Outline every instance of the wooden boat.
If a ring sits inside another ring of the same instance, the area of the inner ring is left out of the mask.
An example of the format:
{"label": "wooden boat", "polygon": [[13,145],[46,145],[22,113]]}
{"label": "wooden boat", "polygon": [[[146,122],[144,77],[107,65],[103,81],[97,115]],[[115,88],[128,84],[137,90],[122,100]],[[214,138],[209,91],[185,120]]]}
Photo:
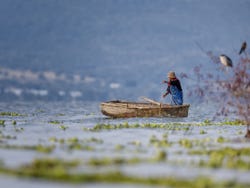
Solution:
{"label": "wooden boat", "polygon": [[150,102],[149,103],[143,102],[130,102],[117,100],[115,101],[102,102],[100,105],[101,111],[104,115],[114,118],[121,118],[142,117],[187,117],[190,104],[178,105],[163,104],[150,99],[146,99]]}

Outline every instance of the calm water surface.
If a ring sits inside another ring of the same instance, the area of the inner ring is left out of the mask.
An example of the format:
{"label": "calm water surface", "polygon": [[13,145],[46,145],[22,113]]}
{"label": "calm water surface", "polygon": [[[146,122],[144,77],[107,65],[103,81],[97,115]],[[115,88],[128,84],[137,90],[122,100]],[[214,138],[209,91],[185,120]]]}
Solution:
{"label": "calm water surface", "polygon": [[[212,120],[214,116],[215,106],[205,104],[201,105],[192,105],[189,113],[189,117],[185,118],[142,118],[120,119],[110,119],[102,115],[99,108],[99,103],[95,102],[51,102],[47,103],[39,102],[14,102],[12,103],[0,103],[0,112],[15,112],[25,115],[15,117],[5,116],[1,116],[0,120],[5,120],[5,126],[0,127],[1,135],[10,135],[11,139],[1,139],[0,145],[7,145],[32,146],[40,144],[45,146],[49,145],[56,144],[56,148],[50,153],[42,153],[34,150],[18,149],[6,149],[1,146],[0,153],[1,151],[0,159],[6,166],[13,167],[17,167],[24,164],[29,163],[34,159],[48,157],[64,159],[68,160],[73,159],[81,159],[84,163],[92,158],[115,157],[128,158],[137,157],[143,159],[152,158],[158,152],[159,148],[150,145],[150,138],[155,137],[161,139],[166,135],[169,142],[175,143],[170,148],[160,148],[168,153],[167,154],[168,163],[148,163],[146,162],[133,165],[124,165],[105,167],[79,167],[77,171],[82,172],[87,168],[89,172],[104,172],[116,170],[132,175],[146,176],[150,177],[159,176],[171,176],[183,178],[194,178],[201,175],[217,180],[224,179],[250,183],[250,172],[226,169],[214,169],[194,167],[189,162],[200,160],[201,156],[191,156],[184,152],[187,150],[177,143],[182,139],[195,139],[200,140],[209,139],[207,146],[198,148],[206,150],[218,147],[249,147],[250,142],[244,139],[245,126],[230,126],[226,125],[222,126],[215,125],[199,126],[191,124],[202,122],[207,119]],[[171,129],[149,128],[136,128],[108,130],[102,130],[95,132],[86,130],[86,128],[92,128],[97,124],[119,124],[123,123],[136,124],[144,124],[149,123],[166,124],[171,122],[186,123],[190,123],[187,129],[174,129],[174,125]],[[40,187],[80,187],[80,185],[74,185],[30,179],[17,178],[4,175],[0,175],[0,183],[6,187]],[[94,150],[71,150],[66,146],[51,142],[52,138],[63,139],[77,138],[80,140],[90,140],[94,138],[102,141],[100,142],[91,142],[85,143]],[[116,185],[102,184],[85,184],[86,187],[116,187]],[[215,143],[219,136],[230,140],[222,144]],[[135,187],[132,185],[118,185],[121,187]],[[12,122],[15,120],[18,123],[14,126]],[[201,134],[202,130],[206,134]]]}

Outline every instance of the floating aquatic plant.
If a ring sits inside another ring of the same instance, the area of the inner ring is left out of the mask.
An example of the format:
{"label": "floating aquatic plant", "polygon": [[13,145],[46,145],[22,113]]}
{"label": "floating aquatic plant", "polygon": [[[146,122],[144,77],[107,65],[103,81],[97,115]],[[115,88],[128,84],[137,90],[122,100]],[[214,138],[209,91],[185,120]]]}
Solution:
{"label": "floating aquatic plant", "polygon": [[149,143],[150,145],[154,145],[156,147],[170,147],[172,143],[169,142],[166,135],[165,136],[164,134],[162,139],[158,139],[155,135],[152,135],[150,138]]}
{"label": "floating aquatic plant", "polygon": [[[250,161],[248,157],[250,154],[250,148],[246,148],[236,149],[227,147],[219,149],[211,150],[205,151],[207,150],[201,150],[189,151],[189,154],[194,155],[207,155],[208,157],[208,161],[202,160],[199,162],[199,166],[201,167],[220,168],[242,169],[243,170],[250,170]],[[248,158],[244,160],[244,156]]]}
{"label": "floating aquatic plant", "polygon": [[24,150],[33,150],[44,153],[49,153],[53,151],[55,147],[56,146],[44,146],[39,144],[34,146],[24,145],[16,145],[2,144],[1,146],[0,144],[0,148],[5,149],[9,149]]}
{"label": "floating aquatic plant", "polygon": [[118,144],[115,146],[115,150],[118,151],[122,150],[126,147],[124,145]]}
{"label": "floating aquatic plant", "polygon": [[63,123],[57,120],[52,120],[48,122],[51,124],[60,124]]}
{"label": "floating aquatic plant", "polygon": [[180,140],[179,139],[179,144],[184,147],[187,148],[192,148],[193,146],[193,142],[190,140],[185,138]]}
{"label": "floating aquatic plant", "polygon": [[188,123],[153,123],[137,124],[139,123],[133,124],[124,123],[118,124],[96,124],[94,127],[90,128],[84,128],[83,130],[87,131],[91,131],[110,130],[121,129],[125,129],[132,128],[130,129],[137,128],[146,128],[159,129],[163,129],[175,131],[190,131],[192,126],[209,126],[228,125],[236,126],[239,125],[244,125],[242,121],[237,120],[231,121],[216,122],[212,122],[209,120],[205,120],[204,122]]}
{"label": "floating aquatic plant", "polygon": [[206,134],[208,133],[204,130],[200,130],[200,134]]}
{"label": "floating aquatic plant", "polygon": [[[12,139],[16,139],[18,137],[10,135],[5,135],[1,133],[0,135],[0,139],[4,140],[5,139],[9,139],[7,140]],[[1,147],[1,146],[0,145],[0,147]]]}
{"label": "floating aquatic plant", "polygon": [[207,119],[205,119],[204,122],[204,124],[210,125],[212,123],[211,120]]}
{"label": "floating aquatic plant", "polygon": [[227,140],[223,137],[221,136],[217,138],[217,142],[219,143],[223,143]]}
{"label": "floating aquatic plant", "polygon": [[62,113],[58,113],[58,114],[55,115],[57,116],[64,116],[66,115]]}
{"label": "floating aquatic plant", "polygon": [[61,124],[60,129],[61,129],[65,131],[65,130],[69,128],[68,126],[62,125]]}
{"label": "floating aquatic plant", "polygon": [[14,112],[0,112],[0,116],[22,116],[24,115]]}
{"label": "floating aquatic plant", "polygon": [[0,125],[4,126],[5,124],[5,120],[0,120]]}
{"label": "floating aquatic plant", "polygon": [[142,145],[141,141],[137,140],[133,141],[128,143],[136,146],[141,146]]}
{"label": "floating aquatic plant", "polygon": [[[248,183],[245,183],[233,181],[214,181],[209,178],[205,177],[199,177],[191,179],[184,179],[176,177],[170,176],[148,177],[124,174],[119,171],[106,172],[100,173],[91,173],[84,171],[76,173],[69,173],[73,169],[79,166],[80,164],[78,160],[67,161],[59,159],[37,159],[29,163],[16,168],[9,168],[2,164],[0,166],[0,173],[1,173],[23,177],[41,178],[43,179],[63,182],[74,183],[92,183],[90,182],[99,183],[122,183],[138,185],[143,185],[162,186],[173,187],[198,188],[202,187],[211,188],[217,187],[224,188],[233,187],[246,188],[250,186]],[[122,159],[117,158],[111,161],[108,160],[104,161],[93,160],[88,164],[94,166],[115,164],[117,165],[130,164]],[[136,158],[132,160],[136,162]]]}
{"label": "floating aquatic plant", "polygon": [[66,143],[70,144],[83,143],[89,143],[94,142],[92,143],[102,144],[103,142],[103,140],[101,139],[95,138],[93,137],[85,139],[80,139],[76,137],[71,137],[67,139],[61,138],[51,137],[50,136],[49,141],[57,143],[56,142],[63,144]]}
{"label": "floating aquatic plant", "polygon": [[87,163],[88,165],[93,166],[104,166],[117,165],[132,164],[136,164],[140,162],[142,162],[142,160],[138,158],[134,158],[128,159],[120,157],[112,158],[105,157],[103,158],[91,158]]}
{"label": "floating aquatic plant", "polygon": [[158,151],[154,159],[156,161],[165,161],[167,157],[167,155],[166,151],[161,150],[159,151]]}

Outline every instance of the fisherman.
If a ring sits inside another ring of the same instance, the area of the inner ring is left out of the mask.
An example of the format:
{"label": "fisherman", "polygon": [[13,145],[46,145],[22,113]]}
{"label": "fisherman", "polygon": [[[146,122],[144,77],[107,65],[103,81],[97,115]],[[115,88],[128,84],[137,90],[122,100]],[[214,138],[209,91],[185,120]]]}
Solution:
{"label": "fisherman", "polygon": [[172,96],[172,102],[170,102],[174,105],[182,105],[183,103],[183,95],[182,88],[180,82],[176,77],[175,72],[171,71],[170,71],[167,76],[168,76],[168,81],[165,81],[164,79],[163,83],[167,83],[168,85],[166,92],[163,96],[164,97],[165,97],[169,94],[173,95]]}

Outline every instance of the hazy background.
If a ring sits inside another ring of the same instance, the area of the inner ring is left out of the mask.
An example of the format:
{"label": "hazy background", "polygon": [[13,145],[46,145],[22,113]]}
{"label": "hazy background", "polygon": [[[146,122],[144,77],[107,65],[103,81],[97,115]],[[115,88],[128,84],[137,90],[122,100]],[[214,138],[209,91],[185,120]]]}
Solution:
{"label": "hazy background", "polygon": [[[212,0],[208,1],[192,0],[0,0],[0,101],[27,100],[75,100],[100,101],[117,99],[130,100],[137,100],[139,96],[146,96],[159,100],[166,87],[161,83],[168,71],[173,70],[179,75],[183,72],[192,78],[194,66],[200,64],[208,71],[214,72],[214,66],[195,43],[199,43],[205,50],[211,50],[215,54],[226,53],[234,62],[239,60],[238,52],[243,41],[250,39],[250,0]],[[187,101],[191,100],[185,93],[193,88],[194,81],[190,79],[181,79],[184,90],[184,99]]]}

